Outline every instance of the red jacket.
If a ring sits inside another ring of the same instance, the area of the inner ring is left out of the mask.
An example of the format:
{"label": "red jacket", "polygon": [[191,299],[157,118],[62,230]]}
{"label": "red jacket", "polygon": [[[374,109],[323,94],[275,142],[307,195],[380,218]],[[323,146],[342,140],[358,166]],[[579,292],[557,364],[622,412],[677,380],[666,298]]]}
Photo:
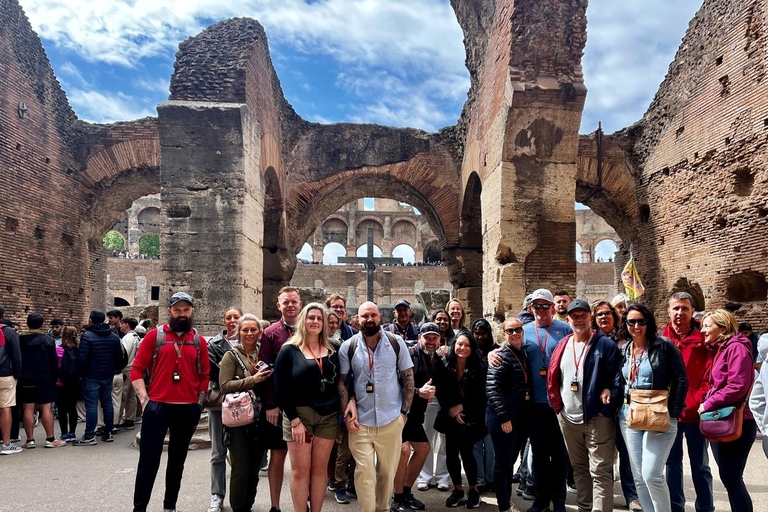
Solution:
{"label": "red jacket", "polygon": [[714,352],[706,347],[699,325],[696,321],[692,319],[691,328],[687,335],[681,337],[677,335],[672,326],[671,322],[667,324],[663,330],[662,335],[672,340],[681,352],[684,360],[689,385],[685,400],[685,408],[679,420],[683,423],[699,423],[698,408],[703,402],[709,388],[708,374],[713,361]]}
{"label": "red jacket", "polygon": [[[152,371],[152,380],[149,387],[148,396],[153,402],[174,403],[198,403],[198,392],[204,392],[208,390],[210,363],[205,340],[200,335],[200,360],[201,372],[197,373],[197,351],[192,344],[180,345],[181,358],[178,358],[173,341],[193,341],[194,335],[193,331],[188,332],[179,339],[175,333],[170,330],[167,324],[163,324],[166,344],[159,349],[155,362],[155,366]],[[132,382],[143,378],[144,372],[152,363],[156,347],[157,333],[157,328],[148,332],[140,345],[133,363],[130,376]],[[177,383],[173,382],[173,373],[177,364],[182,380]]]}

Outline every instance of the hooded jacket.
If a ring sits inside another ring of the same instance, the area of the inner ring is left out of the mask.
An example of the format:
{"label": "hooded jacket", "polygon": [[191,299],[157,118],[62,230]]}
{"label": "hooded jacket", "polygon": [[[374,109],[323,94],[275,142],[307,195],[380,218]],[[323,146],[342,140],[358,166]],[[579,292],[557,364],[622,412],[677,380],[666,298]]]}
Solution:
{"label": "hooded jacket", "polygon": [[710,387],[708,375],[715,353],[706,347],[699,325],[696,320],[692,320],[689,332],[683,336],[678,336],[670,323],[666,325],[661,334],[673,341],[682,354],[686,369],[689,385],[685,400],[685,408],[679,420],[683,423],[699,423],[698,409]]}
{"label": "hooded jacket", "polygon": [[17,380],[21,377],[22,365],[22,361],[18,335],[9,321],[5,320],[0,320],[0,327],[4,336],[5,342],[5,346],[3,351],[5,355],[0,357],[0,377],[12,376]]}
{"label": "hooded jacket", "polygon": [[22,386],[55,385],[58,378],[58,358],[54,339],[42,331],[34,331],[23,334],[19,337],[21,357],[24,362],[21,373],[20,383]]}
{"label": "hooded jacket", "polygon": [[[593,330],[583,358],[583,397],[582,401],[585,424],[600,414],[608,418],[613,418],[620,403],[621,391],[620,369],[621,365],[621,356],[615,342],[600,331]],[[573,335],[569,334],[560,341],[553,351],[550,361],[547,379],[547,387],[549,402],[557,414],[563,409],[563,403],[561,395],[561,373],[560,364],[569,340]],[[601,394],[604,389],[609,389],[611,394],[610,404],[602,404]]]}
{"label": "hooded jacket", "polygon": [[[737,334],[727,340],[712,344],[711,350],[720,351],[715,356],[711,371],[711,388],[707,393],[703,405],[706,412],[729,406],[739,406],[748,399],[754,379],[754,369],[752,355],[752,344],[750,340],[741,334]],[[752,413],[748,406],[744,409],[744,419],[753,419]]]}
{"label": "hooded jacket", "polygon": [[[764,434],[766,434],[766,426],[768,423],[768,407],[766,407],[766,399],[768,391],[768,363],[763,363],[759,372],[759,376],[755,382],[753,390],[749,400],[749,408],[753,415],[759,429]],[[768,334],[763,334],[758,341],[758,351],[764,362],[768,356]]]}
{"label": "hooded jacket", "polygon": [[117,370],[123,371],[123,354],[120,340],[107,324],[95,324],[86,327],[86,332],[82,335],[80,344],[76,354],[76,365],[79,375],[84,378],[95,380],[112,380]]}

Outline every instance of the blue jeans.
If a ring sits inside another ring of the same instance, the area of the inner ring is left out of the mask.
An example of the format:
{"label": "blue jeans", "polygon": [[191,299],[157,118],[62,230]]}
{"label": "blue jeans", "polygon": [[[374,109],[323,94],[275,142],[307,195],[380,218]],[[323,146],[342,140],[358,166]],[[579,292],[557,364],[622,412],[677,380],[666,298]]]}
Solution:
{"label": "blue jeans", "polygon": [[114,426],[113,421],[113,409],[112,396],[113,378],[102,380],[85,378],[81,379],[83,396],[85,402],[86,416],[86,425],[84,437],[94,437],[95,430],[98,419],[98,401],[100,401],[104,412],[104,432],[111,432]]}
{"label": "blue jeans", "polygon": [[619,455],[619,470],[622,492],[627,503],[638,499],[638,496],[632,472],[631,464],[628,451],[627,446],[621,431],[620,423],[617,418],[616,425],[616,445]]}
{"label": "blue jeans", "polygon": [[677,435],[677,419],[671,418],[669,430],[662,432],[637,430],[628,428],[625,419],[621,418],[620,422],[622,435],[625,439],[631,462],[636,487],[641,505],[644,512],[669,512],[671,508],[670,494],[664,475],[664,468],[673,444]]}
{"label": "blue jeans", "polygon": [[478,484],[492,484],[494,480],[494,462],[495,458],[494,453],[494,449],[490,434],[487,434],[484,438],[475,444],[473,452],[477,463],[478,471]]}
{"label": "blue jeans", "polygon": [[678,423],[677,435],[666,464],[666,475],[671,498],[672,512],[684,512],[686,502],[683,483],[683,439],[685,435],[690,462],[690,470],[696,494],[695,507],[697,512],[714,512],[713,491],[713,480],[709,465],[708,454],[709,443],[701,434],[698,423]]}

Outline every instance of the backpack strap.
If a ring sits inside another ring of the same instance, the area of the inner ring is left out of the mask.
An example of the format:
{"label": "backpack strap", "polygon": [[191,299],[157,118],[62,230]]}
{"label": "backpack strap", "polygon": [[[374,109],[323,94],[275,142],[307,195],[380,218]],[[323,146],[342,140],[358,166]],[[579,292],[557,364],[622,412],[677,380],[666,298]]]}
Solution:
{"label": "backpack strap", "polygon": [[237,350],[236,349],[232,349],[232,351],[236,359],[240,366],[243,371],[246,378],[251,376],[250,372],[248,371]]}
{"label": "backpack strap", "polygon": [[160,349],[167,343],[172,343],[189,344],[193,345],[197,353],[196,362],[196,366],[198,374],[202,372],[200,357],[200,337],[197,329],[193,329],[194,337],[192,342],[185,341],[175,342],[166,342],[166,334],[164,329],[166,324],[163,324],[157,327],[156,345],[151,365],[150,378],[150,382],[152,381],[155,362]]}

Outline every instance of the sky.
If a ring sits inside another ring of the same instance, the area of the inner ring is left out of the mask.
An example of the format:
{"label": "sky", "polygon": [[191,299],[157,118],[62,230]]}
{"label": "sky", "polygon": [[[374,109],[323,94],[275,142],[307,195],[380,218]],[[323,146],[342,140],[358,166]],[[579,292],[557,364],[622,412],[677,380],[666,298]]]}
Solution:
{"label": "sky", "polygon": [[[36,32],[40,35],[54,71],[79,119],[103,124],[156,115],[156,105],[166,99],[178,43],[220,20],[241,15],[258,19],[266,29],[273,61],[287,99],[303,118],[319,123],[362,122],[421,129],[432,132],[457,122],[469,87],[462,33],[448,0],[245,0],[234,2],[207,0],[20,0]],[[590,0],[588,10],[588,38],[582,63],[588,92],[580,133],[591,133],[601,121],[605,133],[611,133],[640,120],[664,77],[691,19],[701,4],[701,0]]]}

